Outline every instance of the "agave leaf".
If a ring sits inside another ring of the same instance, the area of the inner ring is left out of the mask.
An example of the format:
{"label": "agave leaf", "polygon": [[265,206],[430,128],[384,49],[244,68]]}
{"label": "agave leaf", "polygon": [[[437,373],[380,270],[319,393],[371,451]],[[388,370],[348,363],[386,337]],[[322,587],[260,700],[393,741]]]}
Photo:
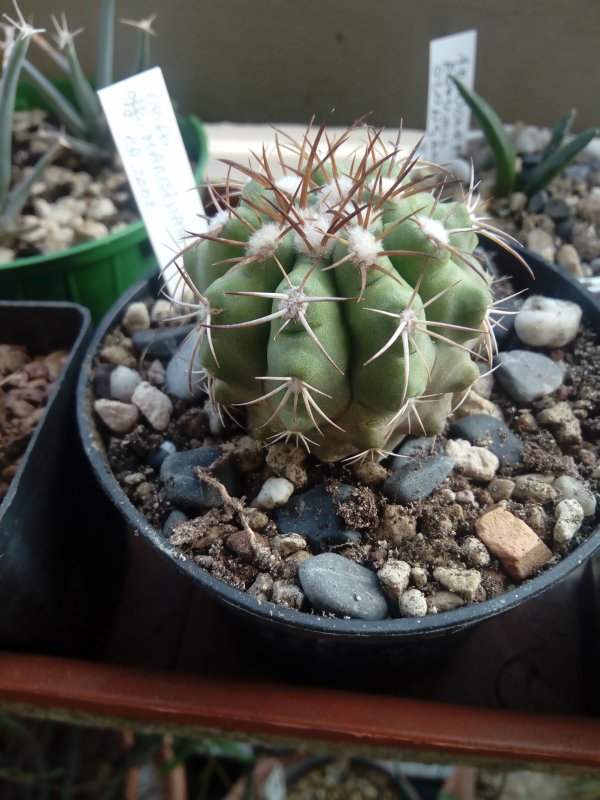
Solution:
{"label": "agave leaf", "polygon": [[112,83],[113,75],[114,33],[115,11],[115,0],[102,0],[100,10],[98,42],[98,54],[96,72],[96,85],[98,89],[104,88]]}
{"label": "agave leaf", "polygon": [[23,64],[29,45],[29,36],[19,35],[14,41],[10,43],[0,82],[0,208],[2,208],[7,197],[10,185],[12,173],[12,124],[17,87]]}
{"label": "agave leaf", "polygon": [[59,90],[36,68],[29,61],[25,60],[23,66],[23,72],[29,79],[47,104],[58,116],[64,125],[77,136],[85,136],[87,130],[84,120],[75,108]]}
{"label": "agave leaf", "polygon": [[556,125],[553,130],[549,141],[542,153],[542,162],[548,158],[554,153],[558,151],[563,144],[564,140],[568,133],[576,113],[573,108],[563,116]]}
{"label": "agave leaf", "polygon": [[494,156],[496,171],[496,192],[501,196],[509,195],[513,189],[515,180],[515,168],[516,156],[513,143],[509,137],[500,118],[491,106],[480,96],[466,87],[462,82],[453,77],[452,79],[459,92],[478,120],[481,127]]}
{"label": "agave leaf", "polygon": [[2,213],[2,221],[5,226],[8,220],[13,220],[18,216],[29,197],[33,184],[40,178],[46,167],[54,161],[63,149],[64,143],[60,138],[51,146],[35,164],[22,180],[10,190],[5,200],[4,207]]}
{"label": "agave leaf", "polygon": [[599,129],[593,128],[583,132],[539,164],[532,172],[523,186],[523,190],[529,197],[543,188],[564,169],[589,142],[599,134]]}

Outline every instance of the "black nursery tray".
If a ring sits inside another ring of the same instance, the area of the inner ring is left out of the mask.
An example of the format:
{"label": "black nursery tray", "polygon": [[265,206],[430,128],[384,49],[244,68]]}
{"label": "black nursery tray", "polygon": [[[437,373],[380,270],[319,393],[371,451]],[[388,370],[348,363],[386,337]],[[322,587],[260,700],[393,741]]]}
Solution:
{"label": "black nursery tray", "polygon": [[57,618],[59,598],[72,563],[68,550],[67,513],[68,496],[64,493],[73,477],[73,464],[69,457],[74,438],[74,388],[82,356],[91,334],[90,311],[76,304],[52,302],[0,301],[0,343],[24,345],[33,356],[65,349],[69,354],[61,375],[55,383],[41,419],[32,436],[17,472],[0,507],[0,643],[6,646],[30,647],[51,644],[57,633]]}

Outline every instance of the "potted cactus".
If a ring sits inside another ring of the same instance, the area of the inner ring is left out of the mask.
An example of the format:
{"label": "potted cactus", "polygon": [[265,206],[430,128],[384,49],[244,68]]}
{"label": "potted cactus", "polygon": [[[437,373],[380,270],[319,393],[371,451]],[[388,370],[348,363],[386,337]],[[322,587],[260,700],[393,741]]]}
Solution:
{"label": "potted cactus", "polygon": [[[374,650],[397,663],[423,653],[422,639],[438,639],[524,601],[563,577],[600,545],[593,512],[579,534],[551,551],[552,529],[535,531],[523,522],[531,503],[510,505],[499,489],[517,486],[520,462],[531,484],[532,462],[509,429],[487,418],[485,436],[460,442],[463,431],[448,435],[448,422],[482,374],[498,363],[494,320],[507,314],[502,303],[494,299],[493,274],[476,246],[481,236],[497,247],[519,289],[531,279],[531,270],[498,231],[481,218],[473,188],[458,200],[443,198],[444,172],[367,127],[365,147],[348,164],[336,155],[351,131],[332,141],[323,126],[297,143],[279,137],[272,159],[263,154],[258,169],[238,166],[249,182],[227,186],[208,232],[187,244],[179,266],[190,293],[185,304],[192,327],[133,333],[133,346],[146,362],[137,378],[129,373],[136,353],[126,353],[113,376],[114,347],[126,348],[148,286],[129,293],[105,320],[89,350],[78,390],[79,423],[85,446],[98,477],[128,521],[178,567],[229,606],[243,613],[271,643],[286,644],[294,659],[324,661],[332,652],[357,662],[356,646],[372,665]],[[184,382],[174,380],[178,356],[172,358],[162,380],[152,365],[166,340],[185,336]],[[539,489],[551,522],[559,519],[562,482]],[[482,462],[477,478],[489,488],[476,496],[462,481],[469,472],[464,448]],[[535,354],[554,376],[535,398],[559,390],[564,378],[550,357]],[[502,552],[496,523],[513,530],[519,554]],[[597,306],[586,296],[577,298],[588,318],[597,316]],[[446,537],[425,569],[423,559],[446,527]],[[540,291],[549,293],[555,276],[537,273]],[[496,558],[508,569],[501,588],[495,582]],[[97,389],[105,372],[111,372],[109,391]],[[562,284],[553,296],[573,290]],[[153,429],[143,445],[143,430]]]}
{"label": "potted cactus", "polygon": [[[115,8],[114,0],[104,0],[100,5],[97,76],[93,86],[84,76],[75,45],[76,31],[71,31],[64,18],[53,20],[55,48],[44,35],[44,30],[32,27],[15,4],[15,19],[5,14],[2,79],[0,85],[0,257],[0,295],[7,298],[40,298],[72,300],[88,306],[97,320],[123,290],[155,266],[145,229],[138,217],[123,173],[118,164],[108,126],[95,90],[113,81],[112,57]],[[194,116],[180,122],[191,157],[202,174],[207,154],[206,140],[200,121]],[[138,41],[134,72],[149,67],[149,44],[154,16],[139,22],[124,20],[137,28]],[[52,82],[27,59],[31,44],[37,44],[66,77]],[[34,118],[26,118],[23,132],[14,127],[15,114],[41,108],[48,118],[35,111]],[[45,194],[39,192],[51,163],[56,173]],[[97,196],[99,179],[106,183],[108,196]],[[15,156],[23,167],[15,168]]]}

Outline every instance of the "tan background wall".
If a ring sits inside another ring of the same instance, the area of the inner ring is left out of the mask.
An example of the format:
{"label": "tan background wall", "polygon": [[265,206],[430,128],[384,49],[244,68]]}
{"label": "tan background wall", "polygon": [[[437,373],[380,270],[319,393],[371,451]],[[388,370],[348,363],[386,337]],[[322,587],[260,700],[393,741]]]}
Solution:
{"label": "tan background wall", "polygon": [[[397,124],[401,116],[408,127],[424,127],[429,39],[475,27],[479,31],[476,88],[495,106],[506,122],[522,119],[538,124],[552,124],[569,107],[578,107],[577,129],[600,124],[600,0],[374,0],[128,0],[117,2],[119,16],[139,18],[157,12],[153,59],[163,67],[170,90],[184,111],[194,111],[208,121],[305,121],[315,112],[319,118],[335,106],[334,122],[344,124],[370,110],[377,124]],[[79,40],[88,69],[94,65],[94,32],[99,2],[71,0],[21,0],[22,9],[39,25],[47,25],[50,11],[65,11],[73,27],[86,26]],[[118,35],[118,64],[121,75],[132,58],[132,31],[121,26]],[[2,0],[3,10],[9,10],[8,0]]]}

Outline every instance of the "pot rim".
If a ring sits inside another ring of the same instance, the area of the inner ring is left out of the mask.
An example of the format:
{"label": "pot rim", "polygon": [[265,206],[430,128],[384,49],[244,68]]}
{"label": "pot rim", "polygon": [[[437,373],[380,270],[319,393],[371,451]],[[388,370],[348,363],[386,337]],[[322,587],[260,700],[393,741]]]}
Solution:
{"label": "pot rim", "polygon": [[[157,287],[159,276],[155,274],[148,280],[137,283],[113,305],[98,327],[85,355],[77,386],[77,419],[84,450],[104,490],[132,528],[141,534],[159,553],[221,602],[237,610],[276,624],[282,628],[305,634],[318,633],[321,638],[384,640],[393,637],[409,640],[426,634],[439,636],[457,631],[514,608],[564,580],[600,548],[600,527],[596,528],[587,539],[561,560],[536,576],[494,598],[438,613],[412,618],[389,618],[382,620],[362,620],[331,617],[286,608],[267,601],[262,601],[214,577],[191,559],[183,557],[180,551],[169,544],[160,531],[154,528],[128,499],[111,471],[105,456],[103,446],[95,425],[91,408],[92,363],[100,342],[122,315],[127,304]],[[571,299],[577,297],[584,310],[584,320],[596,319],[595,328],[600,334],[600,299],[590,293],[577,281],[523,247],[522,253],[535,274],[536,284],[525,284],[530,289],[546,290],[558,281],[561,289],[554,296]],[[495,256],[503,271],[522,284],[528,276],[516,272],[513,260],[499,247],[486,243],[485,247]]]}

